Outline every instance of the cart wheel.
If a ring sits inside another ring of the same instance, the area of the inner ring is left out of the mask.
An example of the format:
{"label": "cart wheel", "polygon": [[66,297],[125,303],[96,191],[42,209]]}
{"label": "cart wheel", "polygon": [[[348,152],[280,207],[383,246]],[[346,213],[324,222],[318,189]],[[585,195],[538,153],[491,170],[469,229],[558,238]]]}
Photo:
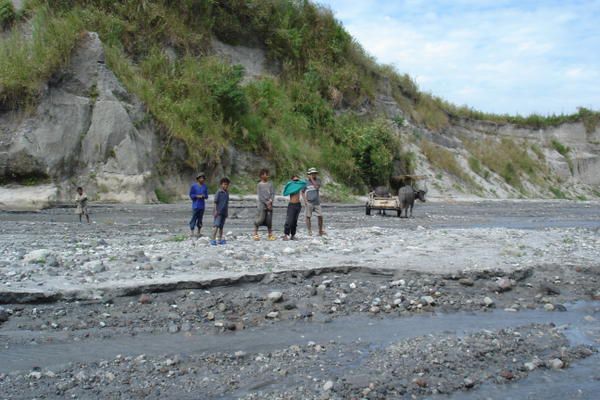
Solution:
{"label": "cart wheel", "polygon": [[367,206],[365,212],[367,216],[370,216],[371,214],[371,208]]}

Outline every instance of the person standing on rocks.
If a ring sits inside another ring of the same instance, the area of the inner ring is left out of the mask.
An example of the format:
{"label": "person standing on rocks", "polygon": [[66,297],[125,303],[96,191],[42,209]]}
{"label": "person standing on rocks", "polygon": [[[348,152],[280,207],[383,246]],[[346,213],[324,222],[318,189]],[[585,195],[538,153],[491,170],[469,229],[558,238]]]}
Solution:
{"label": "person standing on rocks", "polygon": [[192,217],[189,223],[192,238],[194,235],[194,231],[197,226],[197,237],[201,237],[201,230],[203,221],[203,217],[205,209],[205,201],[208,197],[208,190],[205,181],[205,173],[199,173],[196,177],[197,182],[191,185],[190,189],[189,196],[192,201]]}
{"label": "person standing on rocks", "polygon": [[79,222],[82,223],[82,216],[85,215],[88,225],[90,222],[88,207],[88,197],[84,192],[82,187],[77,187],[76,192],[77,190],[77,195],[75,201],[77,205],[76,212],[79,216]]}
{"label": "person standing on rocks", "polygon": [[307,185],[303,192],[303,196],[305,205],[305,213],[307,229],[310,236],[312,236],[311,218],[313,214],[317,215],[319,234],[321,236],[325,235],[320,197],[321,180],[318,177],[318,172],[316,168],[310,168],[307,173],[308,177]]}
{"label": "person standing on rocks", "polygon": [[284,228],[284,235],[283,240],[294,240],[296,235],[297,223],[302,207],[300,198],[302,192],[306,186],[306,182],[299,179],[298,175],[292,175],[291,180],[286,183],[283,192],[284,197],[290,195],[290,198],[287,209],[287,213]]}
{"label": "person standing on rocks", "polygon": [[[215,195],[214,200],[215,207],[213,212],[214,218],[211,245],[215,246],[218,244],[225,245],[226,241],[223,237],[223,231],[225,222],[228,215],[228,210],[229,196],[228,189],[231,181],[225,177],[220,180],[220,188]],[[218,241],[216,240],[218,235]]]}
{"label": "person standing on rocks", "polygon": [[258,230],[260,226],[266,226],[268,231],[268,240],[276,240],[272,232],[272,217],[273,205],[275,196],[273,184],[269,180],[269,169],[262,169],[260,172],[260,181],[257,185],[257,207],[258,209],[256,218],[254,224],[254,230],[253,239],[257,241],[260,240]]}

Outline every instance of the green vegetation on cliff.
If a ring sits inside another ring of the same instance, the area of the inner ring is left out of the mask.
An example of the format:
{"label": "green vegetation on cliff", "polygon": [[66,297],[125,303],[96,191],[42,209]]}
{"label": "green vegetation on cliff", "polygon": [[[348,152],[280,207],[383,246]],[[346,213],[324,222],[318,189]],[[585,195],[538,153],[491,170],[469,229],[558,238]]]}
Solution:
{"label": "green vegetation on cliff", "polygon": [[[141,99],[162,130],[167,141],[163,154],[168,160],[170,139],[186,143],[188,169],[213,168],[221,163],[229,145],[258,154],[276,164],[280,179],[311,165],[319,165],[331,172],[338,180],[354,187],[384,183],[393,172],[411,172],[413,160],[410,154],[405,154],[395,132],[396,126],[371,112],[360,115],[341,111],[363,108],[373,111],[372,101],[382,81],[389,81],[393,98],[411,120],[432,130],[442,130],[455,118],[472,118],[540,127],[581,119],[592,130],[599,121],[598,113],[583,109],[573,116],[515,117],[482,114],[465,107],[456,107],[436,97],[420,92],[409,76],[398,74],[393,68],[376,64],[335,19],[330,11],[306,0],[180,0],[31,0],[17,18],[31,35],[15,29],[0,44],[0,109],[32,105],[51,75],[66,64],[83,31],[97,31],[105,46],[107,63],[127,89]],[[224,42],[264,48],[271,63],[280,69],[279,75],[243,83],[244,69],[209,55],[213,36]],[[492,170],[499,171],[509,167],[496,165],[482,152],[476,156]]]}

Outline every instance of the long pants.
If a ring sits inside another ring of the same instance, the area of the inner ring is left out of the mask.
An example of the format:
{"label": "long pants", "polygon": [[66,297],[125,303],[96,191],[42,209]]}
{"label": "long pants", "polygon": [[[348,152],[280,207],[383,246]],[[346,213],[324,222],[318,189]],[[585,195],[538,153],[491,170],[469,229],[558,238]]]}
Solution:
{"label": "long pants", "polygon": [[301,203],[289,203],[287,209],[286,219],[284,229],[284,234],[294,236],[296,233],[298,218],[300,214],[301,210]]}
{"label": "long pants", "polygon": [[261,226],[266,226],[270,232],[271,228],[272,230],[272,210],[263,209],[259,209],[257,212],[257,216],[256,216],[254,224],[257,229]]}
{"label": "long pants", "polygon": [[189,223],[190,229],[194,230],[196,227],[200,229],[202,227],[202,223],[204,211],[203,207],[202,209],[193,209],[193,213],[192,218]]}

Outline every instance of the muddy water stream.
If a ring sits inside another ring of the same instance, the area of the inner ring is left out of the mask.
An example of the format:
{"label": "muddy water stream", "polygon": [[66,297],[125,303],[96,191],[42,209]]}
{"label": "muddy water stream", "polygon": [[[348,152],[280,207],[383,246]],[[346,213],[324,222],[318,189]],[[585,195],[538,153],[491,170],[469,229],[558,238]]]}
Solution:
{"label": "muddy water stream", "polygon": [[[17,370],[28,370],[34,367],[49,368],[72,362],[88,362],[113,358],[117,355],[130,356],[139,355],[188,354],[243,351],[251,353],[272,351],[296,344],[305,344],[310,341],[325,343],[332,340],[338,343],[364,342],[365,348],[381,348],[401,339],[432,334],[454,334],[459,336],[471,332],[516,327],[533,323],[551,323],[564,328],[565,334],[573,344],[586,344],[596,346],[600,343],[600,305],[596,302],[580,302],[567,306],[568,312],[549,312],[538,310],[529,310],[517,312],[498,311],[488,312],[444,314],[382,319],[360,316],[341,317],[329,323],[315,322],[281,322],[276,325],[217,335],[201,335],[186,333],[133,336],[65,343],[47,343],[20,345],[13,345],[0,351],[0,371],[5,373]],[[2,336],[25,335],[23,331],[16,332],[4,331]]]}

